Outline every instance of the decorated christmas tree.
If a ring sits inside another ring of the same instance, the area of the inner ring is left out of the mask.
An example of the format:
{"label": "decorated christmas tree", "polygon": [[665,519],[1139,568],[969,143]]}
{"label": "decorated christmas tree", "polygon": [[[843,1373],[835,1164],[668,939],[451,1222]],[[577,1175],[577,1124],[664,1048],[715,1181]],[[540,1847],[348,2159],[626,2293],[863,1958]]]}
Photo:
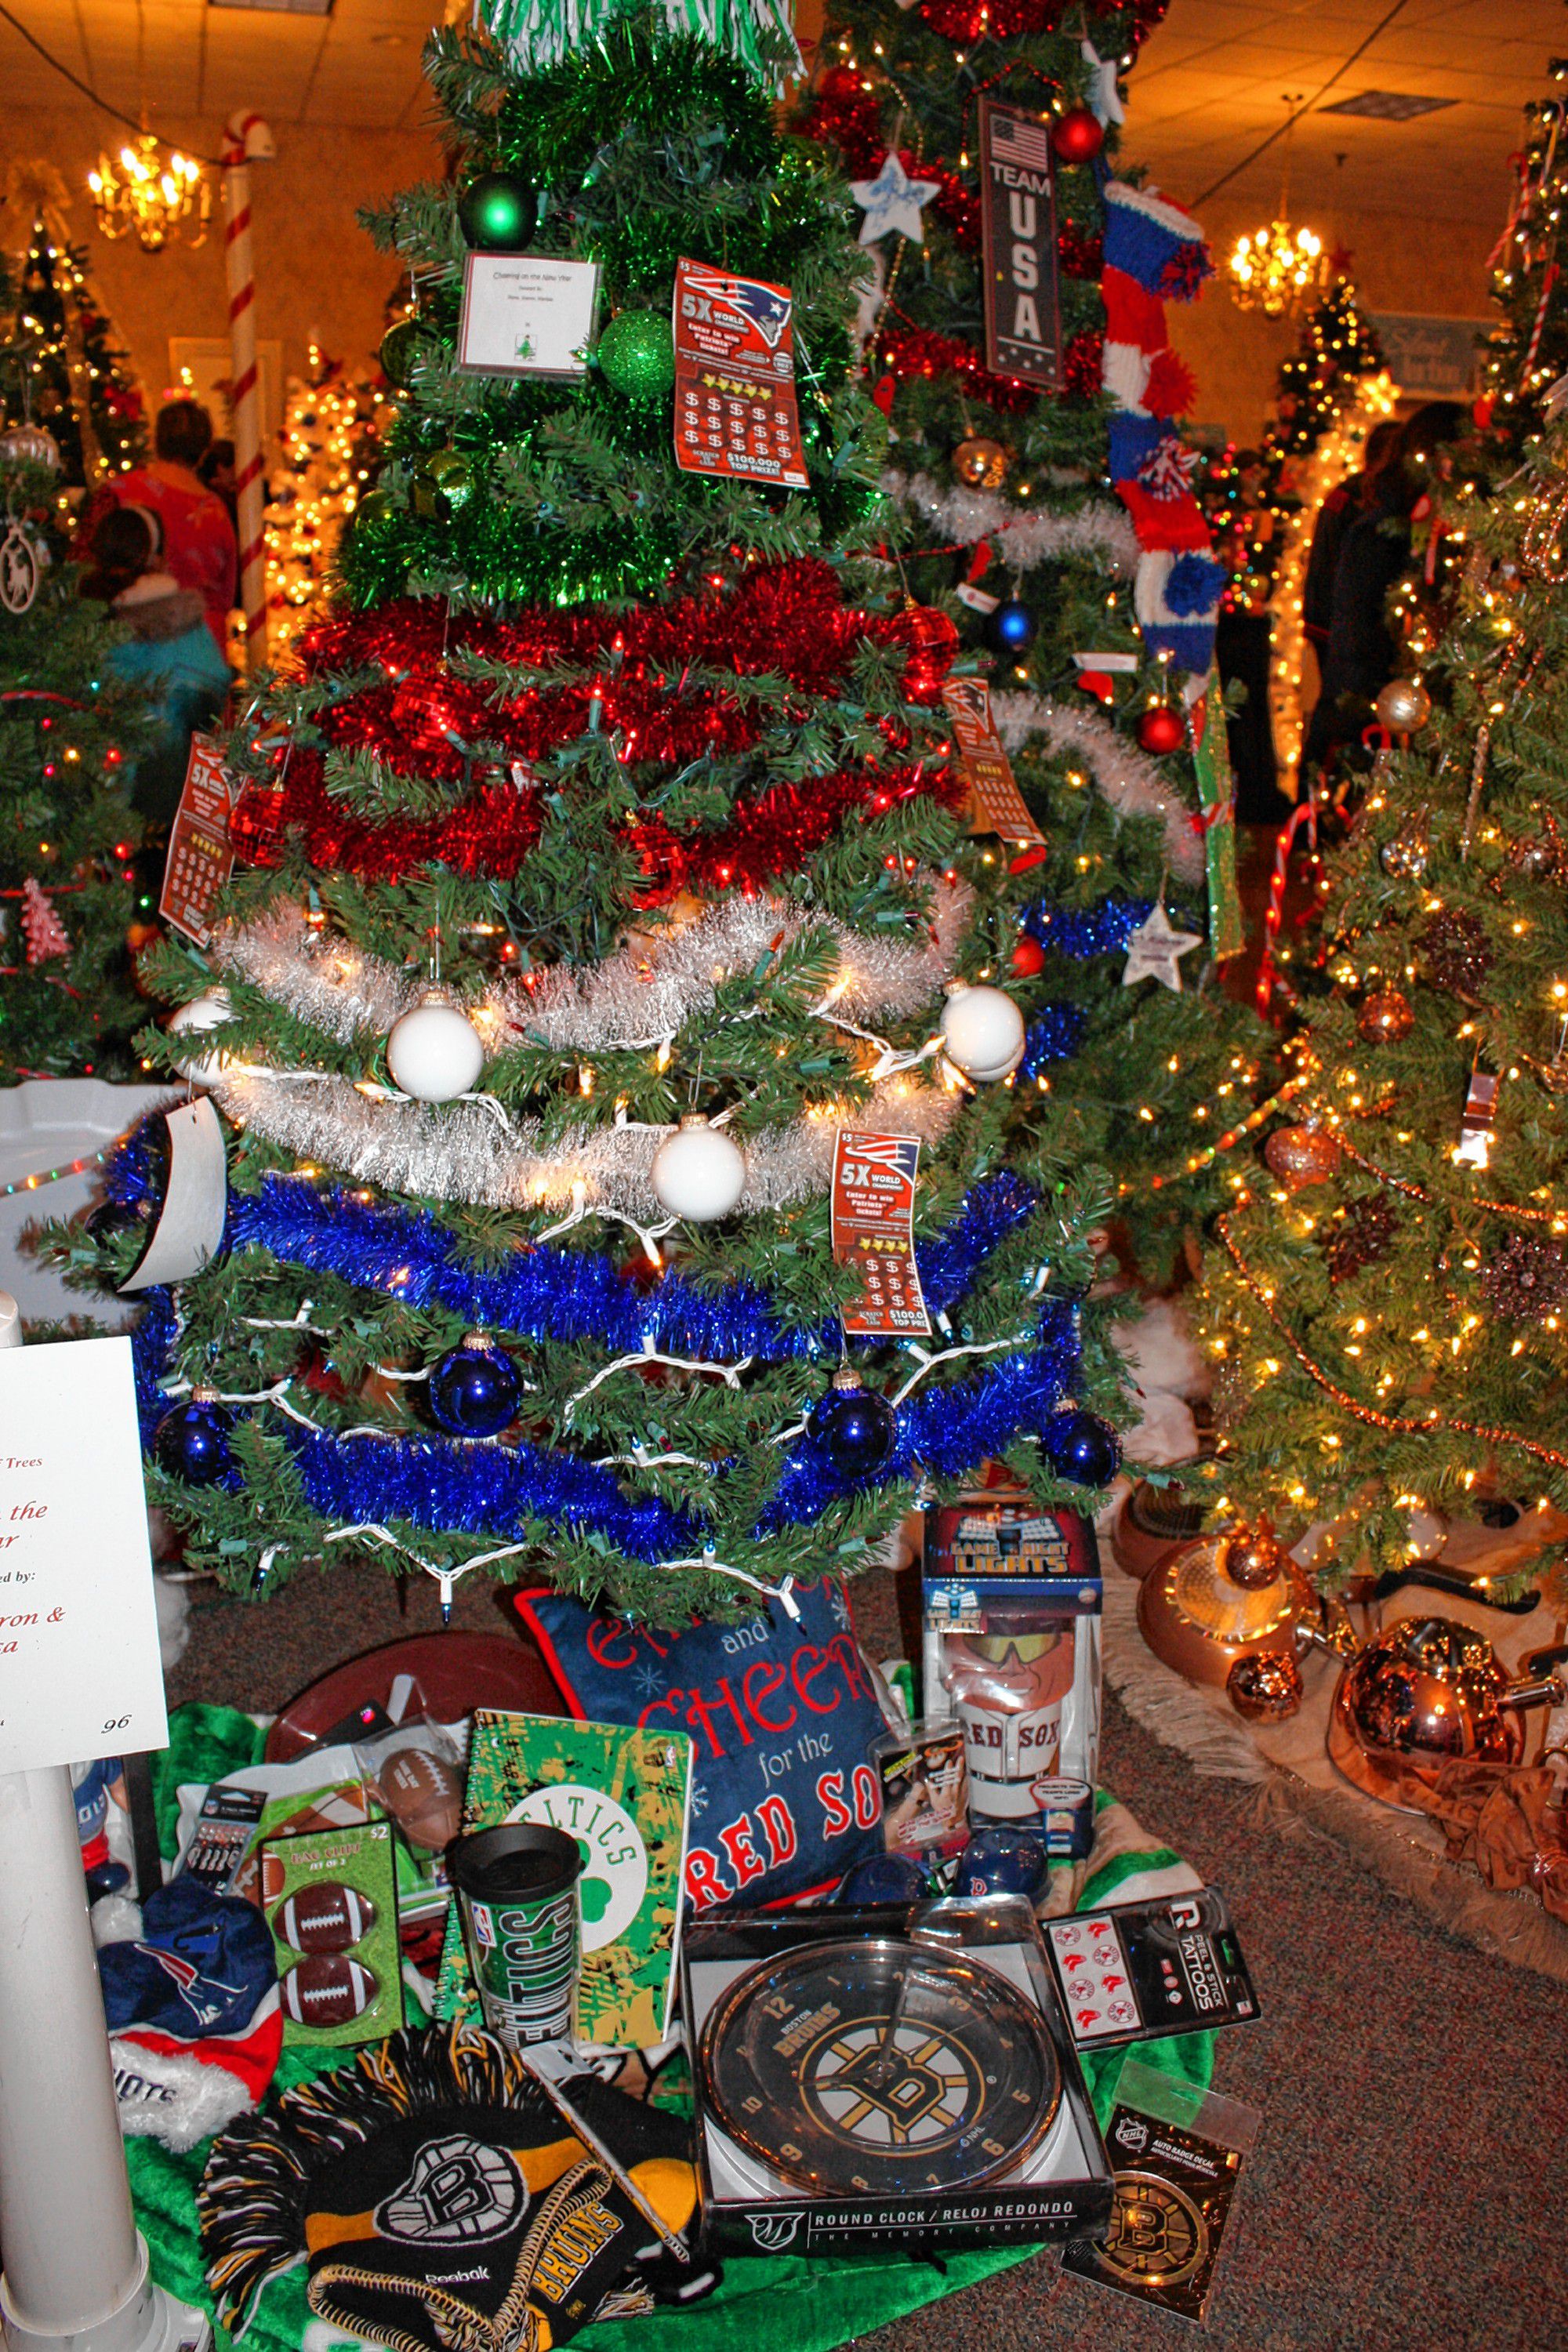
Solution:
{"label": "decorated christmas tree", "polygon": [[1491,259],[1491,295],[1503,315],[1487,340],[1477,414],[1504,452],[1517,455],[1542,425],[1545,395],[1568,370],[1568,314],[1562,299],[1563,237],[1562,215],[1568,190],[1568,114],[1562,91],[1568,79],[1568,64],[1557,59],[1552,69],[1559,94],[1544,97],[1527,109],[1527,135],[1512,162],[1515,176],[1506,221]]}
{"label": "decorated christmas tree", "polygon": [[1506,1499],[1560,1540],[1568,1485],[1562,1408],[1568,1295],[1561,1180],[1568,1137],[1568,762],[1563,748],[1568,676],[1562,597],[1568,432],[1557,426],[1507,496],[1488,505],[1463,488],[1439,491],[1468,554],[1455,609],[1423,681],[1400,682],[1406,733],[1379,757],[1354,832],[1331,864],[1317,992],[1303,995],[1290,1124],[1277,1129],[1220,1224],[1207,1297],[1225,1442],[1211,1477],[1217,1508],[1255,1520],[1267,1512],[1288,1538],[1326,1521],[1328,1571],[1396,1566],[1431,1544],[1428,1519]]}
{"label": "decorated christmas tree", "polygon": [[308,619],[329,600],[332,565],[342,536],[369,480],[375,433],[384,420],[384,399],[372,383],[349,377],[341,362],[328,359],[313,342],[310,348],[308,377],[290,380],[280,456],[269,477],[265,522],[268,575],[268,648],[274,661],[284,656]]}
{"label": "decorated christmas tree", "polygon": [[[710,38],[639,12],[565,36],[556,19],[434,37],[428,58],[458,163],[452,182],[412,190],[373,226],[415,276],[419,305],[382,349],[401,394],[387,466],[357,513],[342,564],[349,593],[228,745],[242,859],[205,951],[172,945],[147,961],[181,1007],[162,1051],[212,1091],[231,1163],[222,1256],[151,1301],[136,1338],[151,1492],[191,1531],[190,1555],[244,1590],[362,1553],[451,1584],[471,1568],[537,1574],[658,1619],[754,1607],[758,1591],[866,1561],[925,1486],[947,1493],[1001,1458],[1041,1496],[1082,1500],[1113,1471],[1111,1351],[1079,1313],[1114,1186],[1072,1121],[1020,1139],[1008,1080],[1025,1050],[1006,859],[966,828],[942,688],[963,661],[947,615],[904,595],[880,546],[886,423],[854,375],[855,213],[821,145],[778,135],[771,93],[792,49],[771,17],[737,14]],[[157,1122],[116,1160],[108,1190],[126,1232],[66,1250],[110,1280],[141,1250],[163,1190]]]}
{"label": "decorated christmas tree", "polygon": [[6,423],[36,422],[48,430],[59,448],[64,486],[92,488],[108,476],[131,470],[145,455],[146,433],[143,399],[88,277],[84,249],[72,246],[42,212],[36,217],[21,269],[9,341],[26,363],[21,373],[7,369],[2,393]]}
{"label": "decorated christmas tree", "polygon": [[1248,1025],[1213,994],[1214,956],[1240,945],[1229,879],[1228,779],[1216,696],[1206,695],[1220,578],[1174,418],[1190,401],[1193,380],[1167,340],[1165,302],[1195,294],[1210,266],[1198,227],[1174,207],[1110,173],[1123,113],[1116,62],[1130,63],[1158,7],[1089,12],[1049,4],[1000,9],[963,0],[842,0],[831,8],[799,121],[837,156],[851,181],[872,270],[858,318],[871,393],[889,421],[889,538],[914,595],[952,611],[978,670],[990,672],[990,711],[1037,838],[1013,838],[1005,887],[1022,932],[1009,960],[1031,1022],[1022,1079],[1041,1132],[1080,1143],[1116,1171],[1118,1210],[1142,1270],[1163,1272],[1182,1224],[1210,1194],[1218,1138],[1230,1141],[1255,1077]]}
{"label": "decorated christmas tree", "polygon": [[58,488],[51,445],[40,427],[16,427],[0,439],[0,490],[9,520],[0,547],[0,1081],[68,1074],[125,1076],[135,1064],[130,1040],[148,1010],[133,984],[130,942],[144,913],[133,860],[142,831],[127,787],[144,725],[141,695],[114,678],[109,664],[115,631],[103,606],[79,598],[77,568],[63,562],[53,523]]}

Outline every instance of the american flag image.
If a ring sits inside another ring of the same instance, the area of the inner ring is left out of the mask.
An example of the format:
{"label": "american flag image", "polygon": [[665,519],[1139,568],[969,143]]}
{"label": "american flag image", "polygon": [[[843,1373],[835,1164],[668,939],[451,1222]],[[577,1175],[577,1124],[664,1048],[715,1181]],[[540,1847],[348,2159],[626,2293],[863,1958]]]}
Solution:
{"label": "american flag image", "polygon": [[992,111],[989,125],[991,154],[995,161],[1034,170],[1051,171],[1052,154],[1048,129],[1037,121],[1022,119],[998,109]]}

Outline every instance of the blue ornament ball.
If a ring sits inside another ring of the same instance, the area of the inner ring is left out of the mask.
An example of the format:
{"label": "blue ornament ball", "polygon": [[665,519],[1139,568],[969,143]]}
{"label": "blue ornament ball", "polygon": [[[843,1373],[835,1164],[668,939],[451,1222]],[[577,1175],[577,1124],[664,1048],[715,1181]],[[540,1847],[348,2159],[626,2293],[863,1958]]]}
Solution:
{"label": "blue ornament ball", "polygon": [[1050,1871],[1046,1845],[1038,1836],[1025,1829],[996,1826],[977,1831],[964,1848],[959,1861],[953,1893],[961,1895],[1018,1895],[1033,1902],[1045,1891]]}
{"label": "blue ornament ball", "polygon": [[852,1867],[842,1883],[834,1900],[840,1905],[895,1905],[923,1899],[928,1892],[925,1875],[912,1857],[894,1852],[867,1856]]}
{"label": "blue ornament ball", "polygon": [[1000,604],[991,617],[992,631],[997,644],[1005,652],[1018,653],[1027,648],[1036,635],[1036,622],[1028,608],[1018,599],[1010,599]]}
{"label": "blue ornament ball", "polygon": [[197,1391],[190,1399],[174,1407],[158,1423],[153,1445],[157,1461],[165,1471],[191,1486],[206,1486],[224,1479],[232,1465],[228,1440],[234,1425],[234,1414],[209,1394]]}
{"label": "blue ornament ball", "polygon": [[897,1432],[896,1412],[885,1396],[865,1389],[853,1372],[839,1372],[831,1390],[814,1408],[807,1424],[809,1435],[824,1447],[834,1468],[842,1478],[857,1480],[870,1477],[884,1466],[893,1451]]}
{"label": "blue ornament ball", "polygon": [[472,1334],[437,1363],[429,1375],[427,1389],[431,1414],[442,1429],[458,1437],[485,1438],[498,1434],[515,1418],[522,1393],[522,1381],[511,1358],[483,1335]]}
{"label": "blue ornament ball", "polygon": [[1048,1460],[1060,1476],[1096,1489],[1107,1486],[1118,1472],[1121,1459],[1121,1445],[1114,1430],[1096,1415],[1079,1408],[1067,1408],[1051,1415],[1046,1424],[1043,1442]]}

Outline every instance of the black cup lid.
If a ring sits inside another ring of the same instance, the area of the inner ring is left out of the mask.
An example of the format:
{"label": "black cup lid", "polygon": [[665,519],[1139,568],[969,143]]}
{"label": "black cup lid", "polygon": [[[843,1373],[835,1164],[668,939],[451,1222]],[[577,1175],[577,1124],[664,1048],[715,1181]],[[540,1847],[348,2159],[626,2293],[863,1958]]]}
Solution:
{"label": "black cup lid", "polygon": [[471,1898],[493,1904],[542,1901],[572,1886],[582,1873],[584,1858],[574,1838],[547,1824],[520,1822],[461,1835],[445,1848],[445,1861],[449,1883]]}

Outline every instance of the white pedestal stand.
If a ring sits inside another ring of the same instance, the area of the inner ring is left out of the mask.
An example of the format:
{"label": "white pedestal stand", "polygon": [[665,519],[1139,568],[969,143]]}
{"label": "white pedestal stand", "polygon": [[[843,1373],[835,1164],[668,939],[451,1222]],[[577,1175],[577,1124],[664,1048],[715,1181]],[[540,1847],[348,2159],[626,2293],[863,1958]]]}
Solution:
{"label": "white pedestal stand", "polygon": [[[0,1774],[0,2240],[5,2264],[0,2282],[0,2333],[9,2352],[168,2352],[211,2340],[206,2316],[171,2297],[150,2278],[147,2249],[134,2226],[68,1767]],[[14,1300],[0,1292],[0,1347],[20,1342],[20,1320]]]}

